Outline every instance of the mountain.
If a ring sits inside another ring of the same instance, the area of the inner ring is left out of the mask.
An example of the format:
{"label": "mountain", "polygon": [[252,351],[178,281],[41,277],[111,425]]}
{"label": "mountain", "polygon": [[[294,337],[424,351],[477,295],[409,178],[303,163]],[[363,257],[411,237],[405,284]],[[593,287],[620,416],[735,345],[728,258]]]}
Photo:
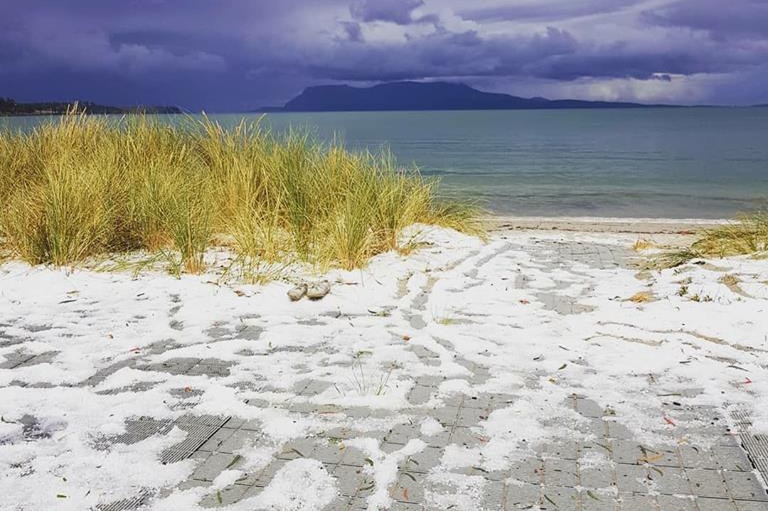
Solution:
{"label": "mountain", "polygon": [[12,99],[0,97],[0,116],[46,115],[62,115],[75,108],[79,111],[89,114],[133,114],[137,113],[156,114],[175,114],[182,113],[179,108],[170,106],[148,106],[120,107],[101,105],[90,102],[49,102],[27,103],[18,103]]}
{"label": "mountain", "polygon": [[551,100],[544,98],[525,98],[504,94],[483,92],[461,83],[433,82],[391,82],[364,88],[359,88],[346,85],[334,85],[309,87],[283,107],[261,109],[261,111],[284,112],[349,111],[448,110],[493,110],[586,108],[590,109],[609,108],[630,108],[665,107],[670,105],[649,105],[636,103],[572,100]]}

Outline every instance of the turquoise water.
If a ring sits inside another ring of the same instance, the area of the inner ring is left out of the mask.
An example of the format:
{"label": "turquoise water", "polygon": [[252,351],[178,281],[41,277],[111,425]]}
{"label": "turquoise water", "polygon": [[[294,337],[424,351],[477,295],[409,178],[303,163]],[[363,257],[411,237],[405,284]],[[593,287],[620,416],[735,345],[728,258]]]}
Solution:
{"label": "turquoise water", "polygon": [[[278,132],[292,127],[310,129],[318,138],[342,140],[351,149],[389,147],[404,166],[415,162],[424,174],[441,177],[444,193],[478,199],[494,212],[511,215],[538,216],[661,217],[672,218],[721,218],[768,205],[768,108],[695,108],[687,109],[415,112],[268,114],[264,121]],[[0,126],[29,126],[41,121],[37,118],[0,119]],[[240,121],[242,114],[211,116],[226,125]]]}

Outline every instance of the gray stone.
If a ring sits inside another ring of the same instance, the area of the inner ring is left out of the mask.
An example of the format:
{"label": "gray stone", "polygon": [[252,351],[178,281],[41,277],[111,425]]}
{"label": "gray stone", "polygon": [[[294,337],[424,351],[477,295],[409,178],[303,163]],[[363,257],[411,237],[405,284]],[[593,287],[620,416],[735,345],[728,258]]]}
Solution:
{"label": "gray stone", "polygon": [[727,498],[728,496],[723,480],[723,476],[719,471],[695,469],[687,469],[686,473],[690,481],[693,492],[698,496],[702,497],[721,498]]}
{"label": "gray stone", "polygon": [[768,502],[768,494],[756,477],[753,472],[722,472],[731,496],[736,499],[759,501]]}
{"label": "gray stone", "polygon": [[738,511],[734,503],[728,500],[721,499],[707,498],[698,498],[697,503],[699,511]]}

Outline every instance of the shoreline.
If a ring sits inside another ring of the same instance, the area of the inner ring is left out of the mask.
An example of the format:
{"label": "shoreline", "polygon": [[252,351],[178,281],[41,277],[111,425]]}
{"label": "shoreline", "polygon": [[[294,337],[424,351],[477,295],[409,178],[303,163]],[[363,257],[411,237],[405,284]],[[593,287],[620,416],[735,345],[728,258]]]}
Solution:
{"label": "shoreline", "polygon": [[659,234],[694,235],[699,231],[723,225],[732,221],[727,219],[687,219],[653,218],[588,217],[559,217],[488,215],[482,219],[488,224],[490,231],[533,230],[627,234],[646,234],[650,235]]}

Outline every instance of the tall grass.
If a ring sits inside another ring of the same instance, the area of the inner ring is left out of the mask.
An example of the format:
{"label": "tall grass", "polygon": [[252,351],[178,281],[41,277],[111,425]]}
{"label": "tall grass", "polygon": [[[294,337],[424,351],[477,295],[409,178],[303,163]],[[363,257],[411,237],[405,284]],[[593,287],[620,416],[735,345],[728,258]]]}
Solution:
{"label": "tall grass", "polygon": [[351,269],[364,265],[371,255],[398,248],[403,229],[416,222],[446,226],[467,232],[480,232],[477,209],[469,205],[438,200],[436,182],[424,179],[415,171],[401,171],[390,154],[351,153],[335,145],[322,145],[303,134],[291,133],[279,138],[252,121],[227,129],[206,118],[200,121],[189,118],[177,126],[166,126],[142,115],[117,121],[72,113],[29,132],[0,132],[0,200],[6,206],[0,210],[0,238],[14,256],[33,263],[76,264],[96,255],[141,249],[172,254],[181,269],[194,273],[204,270],[204,252],[214,244],[229,245],[242,261],[281,262],[296,260]]}
{"label": "tall grass", "polygon": [[700,258],[718,258],[741,255],[750,255],[754,257],[768,257],[768,211],[757,211],[755,212],[742,214],[733,222],[720,226],[702,231],[691,245],[685,249],[667,252],[662,254],[654,260],[652,266],[667,268],[679,266],[693,259]]}

